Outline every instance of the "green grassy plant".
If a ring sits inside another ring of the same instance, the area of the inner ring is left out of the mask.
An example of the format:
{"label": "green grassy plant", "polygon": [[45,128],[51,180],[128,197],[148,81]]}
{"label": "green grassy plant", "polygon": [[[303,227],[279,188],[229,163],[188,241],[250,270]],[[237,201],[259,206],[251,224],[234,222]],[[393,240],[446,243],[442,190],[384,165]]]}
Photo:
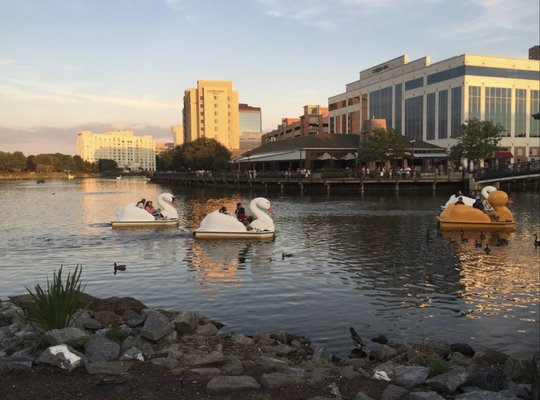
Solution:
{"label": "green grassy plant", "polygon": [[429,378],[439,375],[448,371],[449,369],[449,363],[446,361],[437,356],[431,356],[427,361],[427,366],[429,369]]}
{"label": "green grassy plant", "polygon": [[106,336],[108,339],[113,341],[121,345],[128,335],[118,328],[114,327],[113,327],[106,332]]}
{"label": "green grassy plant", "polygon": [[35,294],[28,287],[26,289],[32,297],[33,303],[23,308],[23,316],[33,327],[39,331],[47,331],[53,329],[61,329],[72,325],[78,318],[80,314],[76,314],[78,302],[78,294],[81,293],[86,285],[82,286],[80,279],[82,271],[82,266],[77,265],[73,274],[68,273],[65,286],[62,281],[62,265],[58,272],[54,271],[52,281],[47,278],[47,285],[46,289],[42,288],[38,283],[35,287]]}

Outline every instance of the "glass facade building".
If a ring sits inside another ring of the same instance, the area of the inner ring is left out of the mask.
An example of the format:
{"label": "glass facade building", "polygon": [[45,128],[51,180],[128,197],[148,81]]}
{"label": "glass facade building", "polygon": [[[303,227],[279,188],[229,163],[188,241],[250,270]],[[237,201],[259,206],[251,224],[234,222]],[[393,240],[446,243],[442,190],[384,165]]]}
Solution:
{"label": "glass facade building", "polygon": [[469,119],[489,120],[502,125],[505,130],[501,139],[501,146],[518,155],[513,157],[523,160],[540,158],[540,123],[531,116],[540,111],[540,63],[536,60],[464,54],[433,64],[428,56],[410,62],[406,54],[360,72],[359,80],[346,84],[346,92],[329,97],[329,119],[330,133],[362,133],[367,121],[373,118],[386,120],[386,126],[411,139],[422,140],[447,148],[455,144],[461,132],[461,125]]}

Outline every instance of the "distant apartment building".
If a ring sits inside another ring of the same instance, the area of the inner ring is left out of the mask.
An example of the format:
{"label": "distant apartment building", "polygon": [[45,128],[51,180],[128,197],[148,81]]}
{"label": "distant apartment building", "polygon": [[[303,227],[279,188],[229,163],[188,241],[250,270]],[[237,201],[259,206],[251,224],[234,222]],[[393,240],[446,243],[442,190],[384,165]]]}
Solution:
{"label": "distant apartment building", "polygon": [[132,131],[120,130],[118,131],[107,131],[103,133],[95,133],[88,131],[81,131],[77,132],[77,153],[84,161],[93,162],[97,162],[101,159],[107,159],[116,161],[119,167],[125,170],[136,171],[156,171],[155,143],[151,135],[135,136]]}
{"label": "distant apartment building", "polygon": [[510,151],[514,159],[523,161],[540,158],[540,122],[530,117],[540,110],[540,63],[533,60],[464,54],[432,64],[428,56],[409,62],[407,54],[361,71],[359,80],[347,84],[345,92],[329,98],[329,115],[330,133],[361,133],[369,119],[385,119],[387,126],[411,139],[422,140],[448,149],[455,144],[462,124],[468,119],[475,118],[501,123],[505,130],[500,145]]}
{"label": "distant apartment building", "polygon": [[174,149],[175,145],[175,144],[171,142],[166,142],[168,143],[156,143],[155,146],[155,152],[156,156],[161,154],[167,151],[172,150]]}
{"label": "distant apartment building", "polygon": [[238,91],[233,90],[231,81],[221,81],[199,80],[197,83],[197,88],[190,88],[185,90],[183,102],[183,116],[184,142],[189,142],[201,138],[215,139],[230,150],[240,149],[239,138],[240,134],[239,119]]}
{"label": "distant apartment building", "polygon": [[239,106],[240,147],[241,150],[248,150],[260,146],[261,142],[262,128],[262,121],[261,108],[249,106],[248,104],[240,103]]}
{"label": "distant apartment building", "polygon": [[181,125],[173,125],[175,126],[171,126],[171,132],[173,139],[174,146],[179,146],[183,144],[184,142],[184,135],[183,126]]}
{"label": "distant apartment building", "polygon": [[319,105],[305,105],[303,108],[303,114],[298,118],[282,118],[282,123],[273,131],[263,134],[262,139],[263,144],[272,141],[276,141],[288,139],[293,137],[304,136],[329,132],[329,128],[328,121],[329,111],[328,107],[322,107]]}

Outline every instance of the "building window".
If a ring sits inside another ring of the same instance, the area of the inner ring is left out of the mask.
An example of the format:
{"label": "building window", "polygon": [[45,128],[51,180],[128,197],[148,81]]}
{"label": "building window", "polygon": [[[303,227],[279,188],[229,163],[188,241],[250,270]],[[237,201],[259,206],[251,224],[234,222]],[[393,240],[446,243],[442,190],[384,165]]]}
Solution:
{"label": "building window", "polygon": [[451,137],[454,138],[460,136],[461,128],[461,106],[462,102],[461,97],[461,87],[452,88],[451,111]]}
{"label": "building window", "polygon": [[402,134],[402,84],[398,84],[394,86],[394,115],[395,117],[393,127],[397,133]]}
{"label": "building window", "polygon": [[516,89],[515,100],[515,124],[514,137],[526,137],[526,89]]}
{"label": "building window", "polygon": [[481,87],[477,86],[469,86],[469,101],[468,120],[475,118],[481,120]]}
{"label": "building window", "polygon": [[438,139],[444,139],[448,137],[448,90],[443,90],[439,92],[439,105],[438,110],[439,110],[438,133]]}
{"label": "building window", "polygon": [[435,99],[436,93],[429,93],[427,96],[427,119],[426,121],[427,125],[427,129],[426,140],[434,140],[435,138],[436,125],[435,114],[436,116],[435,109],[435,104],[436,97]]}
{"label": "building window", "polygon": [[[540,112],[540,90],[531,90],[531,114],[534,114]],[[540,120],[536,120],[531,117],[530,122],[530,137],[540,137]]]}
{"label": "building window", "polygon": [[505,130],[500,136],[509,136],[511,127],[511,89],[508,88],[485,87],[485,120],[489,120],[495,123],[500,123]]}
{"label": "building window", "polygon": [[377,119],[385,119],[388,128],[392,127],[392,86],[369,93],[369,117]]}
{"label": "building window", "polygon": [[415,139],[422,140],[423,124],[423,96],[419,96],[411,98],[405,100],[405,136],[411,139]]}
{"label": "building window", "polygon": [[405,91],[410,90],[424,86],[423,85],[423,78],[418,78],[416,79],[410,80],[406,82],[405,83]]}

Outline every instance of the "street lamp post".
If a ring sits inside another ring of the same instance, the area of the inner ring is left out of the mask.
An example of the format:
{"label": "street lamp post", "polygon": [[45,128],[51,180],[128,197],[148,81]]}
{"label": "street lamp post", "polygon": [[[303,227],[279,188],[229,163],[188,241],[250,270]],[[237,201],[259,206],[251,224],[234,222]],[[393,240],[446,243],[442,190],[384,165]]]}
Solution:
{"label": "street lamp post", "polygon": [[414,145],[416,141],[416,140],[412,139],[414,140],[410,140],[411,148],[411,178],[415,177],[414,176]]}

